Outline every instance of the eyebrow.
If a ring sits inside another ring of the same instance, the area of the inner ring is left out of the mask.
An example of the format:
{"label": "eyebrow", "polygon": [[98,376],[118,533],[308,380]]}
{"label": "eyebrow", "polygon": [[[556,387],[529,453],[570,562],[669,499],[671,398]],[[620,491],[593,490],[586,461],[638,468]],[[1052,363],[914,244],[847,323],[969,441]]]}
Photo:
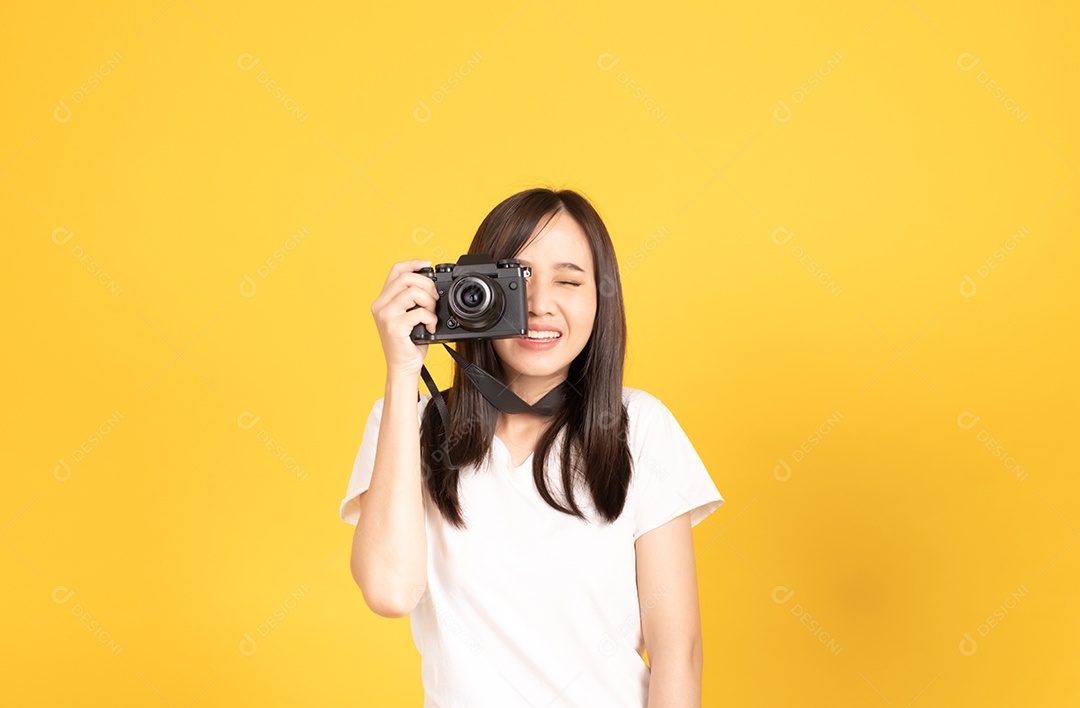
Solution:
{"label": "eyebrow", "polygon": [[[582,273],[586,273],[586,271],[575,263],[568,262],[555,263],[554,268],[558,270],[569,270]],[[523,265],[531,267],[531,263],[527,261],[519,259],[519,262]]]}

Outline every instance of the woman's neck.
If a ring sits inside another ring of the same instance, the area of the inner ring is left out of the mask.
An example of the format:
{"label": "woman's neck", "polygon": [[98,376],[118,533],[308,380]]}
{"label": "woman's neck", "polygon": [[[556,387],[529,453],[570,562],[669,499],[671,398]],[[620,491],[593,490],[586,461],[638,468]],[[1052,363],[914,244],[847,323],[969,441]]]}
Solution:
{"label": "woman's neck", "polygon": [[566,373],[559,372],[548,376],[511,376],[509,381],[505,383],[507,387],[529,405],[533,405],[566,379]]}

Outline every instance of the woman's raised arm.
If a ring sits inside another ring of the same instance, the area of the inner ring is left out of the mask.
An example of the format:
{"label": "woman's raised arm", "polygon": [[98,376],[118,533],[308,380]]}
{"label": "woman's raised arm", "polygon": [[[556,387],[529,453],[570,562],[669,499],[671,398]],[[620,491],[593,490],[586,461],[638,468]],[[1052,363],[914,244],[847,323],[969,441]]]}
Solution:
{"label": "woman's raised arm", "polygon": [[377,325],[387,365],[386,385],[372,476],[368,489],[359,496],[360,513],[352,544],[351,571],[369,607],[378,614],[387,617],[399,617],[409,614],[415,607],[426,587],[427,550],[417,409],[417,385],[428,345],[416,345],[411,338],[412,329],[421,322],[432,332],[436,327],[435,302],[438,296],[431,280],[413,271],[429,265],[429,261],[413,260],[395,264],[371,310]]}

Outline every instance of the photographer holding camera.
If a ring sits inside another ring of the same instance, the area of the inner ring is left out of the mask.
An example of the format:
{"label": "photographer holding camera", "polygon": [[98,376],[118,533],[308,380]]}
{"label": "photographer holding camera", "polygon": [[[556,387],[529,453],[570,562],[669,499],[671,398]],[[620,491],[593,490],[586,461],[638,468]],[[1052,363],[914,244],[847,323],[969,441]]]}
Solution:
{"label": "photographer holding camera", "polygon": [[[587,707],[700,705],[703,658],[692,528],[725,501],[675,417],[655,396],[622,385],[627,331],[618,264],[608,230],[591,204],[575,191],[534,188],[506,198],[484,218],[466,254],[455,264],[411,260],[394,264],[372,308],[387,364],[385,393],[371,409],[339,514],[355,527],[351,571],[369,608],[386,618],[409,615],[414,641],[421,654],[425,705],[496,707],[551,703]],[[452,387],[439,392],[424,367],[429,342],[443,343],[456,362]],[[432,393],[417,393],[421,376]]]}

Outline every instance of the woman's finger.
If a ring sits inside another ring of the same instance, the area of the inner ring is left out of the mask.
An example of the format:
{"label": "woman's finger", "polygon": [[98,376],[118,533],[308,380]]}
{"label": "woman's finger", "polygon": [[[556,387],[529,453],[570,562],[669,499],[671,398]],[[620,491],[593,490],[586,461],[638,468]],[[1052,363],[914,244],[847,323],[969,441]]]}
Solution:
{"label": "woman's finger", "polygon": [[408,324],[408,332],[411,333],[416,324],[423,323],[430,334],[434,332],[438,324],[438,319],[434,312],[425,308],[417,308],[407,312],[403,317]]}
{"label": "woman's finger", "polygon": [[372,314],[383,322],[388,323],[402,314],[415,308],[429,312],[434,316],[435,310],[435,300],[428,291],[413,286],[409,286],[387,301],[377,301],[372,306]]}
{"label": "woman's finger", "polygon": [[418,259],[413,259],[396,263],[392,266],[384,284],[383,290],[397,277],[403,273],[416,271],[424,267],[429,267],[433,264],[430,260]]}
{"label": "woman's finger", "polygon": [[437,290],[433,281],[425,276],[411,272],[402,272],[396,278],[385,286],[384,290],[375,301],[374,308],[391,301],[401,293],[410,287],[419,289],[427,293],[434,299],[438,298]]}
{"label": "woman's finger", "polygon": [[392,311],[403,312],[412,309],[414,305],[418,305],[422,308],[435,312],[435,298],[431,293],[426,290],[416,286],[410,285],[390,299],[387,304],[387,308]]}
{"label": "woman's finger", "polygon": [[434,332],[438,321],[437,316],[429,309],[422,307],[404,311],[395,306],[388,306],[380,315],[385,318],[384,331],[392,338],[409,336],[417,324],[423,323],[429,332]]}
{"label": "woman's finger", "polygon": [[436,285],[431,279],[418,273],[411,272],[407,272],[399,275],[397,279],[388,285],[389,290],[397,291],[407,286],[415,286],[431,294],[434,299],[438,297]]}

